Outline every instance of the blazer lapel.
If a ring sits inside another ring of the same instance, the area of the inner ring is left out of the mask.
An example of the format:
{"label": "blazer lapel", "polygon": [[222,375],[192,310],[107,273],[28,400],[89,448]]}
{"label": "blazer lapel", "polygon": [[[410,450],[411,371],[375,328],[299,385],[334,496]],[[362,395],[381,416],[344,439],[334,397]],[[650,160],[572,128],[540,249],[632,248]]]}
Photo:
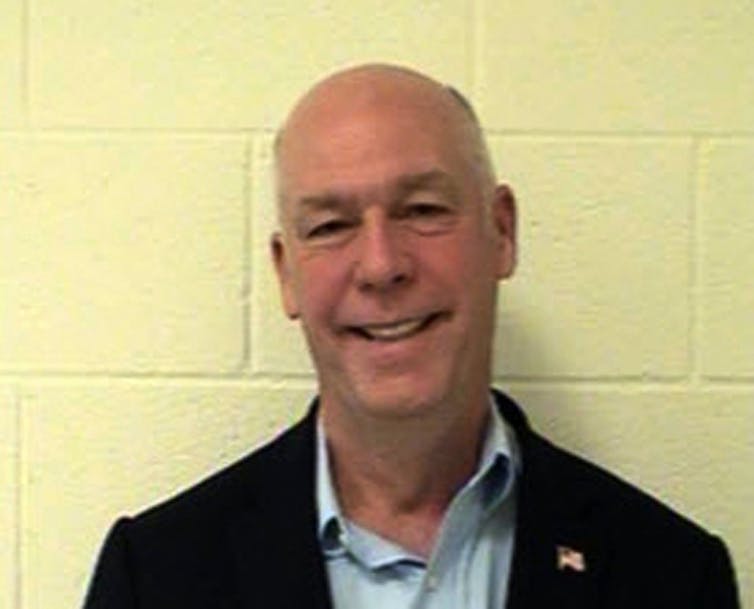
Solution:
{"label": "blazer lapel", "polygon": [[507,609],[525,609],[535,607],[557,607],[561,609],[589,609],[600,606],[600,592],[605,573],[606,557],[605,538],[588,489],[564,467],[562,454],[545,440],[531,431],[523,414],[514,403],[501,394],[496,394],[498,403],[505,418],[515,429],[521,449],[523,469],[519,481],[514,553],[511,569]]}
{"label": "blazer lapel", "polygon": [[230,543],[234,551],[239,600],[239,607],[246,609],[332,609],[326,573],[317,538],[314,484],[314,415],[314,408],[307,417],[284,436],[269,447],[260,465],[261,474],[255,477],[248,509],[229,526]]}

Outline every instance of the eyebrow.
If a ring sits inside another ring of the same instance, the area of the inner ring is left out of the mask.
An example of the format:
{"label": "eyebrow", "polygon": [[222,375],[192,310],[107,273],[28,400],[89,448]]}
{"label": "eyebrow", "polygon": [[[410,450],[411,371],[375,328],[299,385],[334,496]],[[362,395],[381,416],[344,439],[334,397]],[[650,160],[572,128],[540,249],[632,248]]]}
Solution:
{"label": "eyebrow", "polygon": [[319,194],[309,195],[302,196],[299,200],[299,208],[303,207],[317,211],[324,211],[337,208],[343,205],[343,202],[353,198],[349,196],[345,196],[333,191],[327,191]]}
{"label": "eyebrow", "polygon": [[309,195],[305,195],[298,199],[298,204],[295,208],[290,217],[293,223],[300,231],[307,221],[307,217],[314,216],[323,212],[343,210],[343,208],[355,203],[355,197],[339,193],[335,191],[323,191],[325,192]]}
{"label": "eyebrow", "polygon": [[454,198],[457,194],[457,188],[451,176],[442,170],[435,169],[424,172],[403,175],[398,178],[396,182],[397,191],[401,194],[405,194],[427,188],[438,188]]}

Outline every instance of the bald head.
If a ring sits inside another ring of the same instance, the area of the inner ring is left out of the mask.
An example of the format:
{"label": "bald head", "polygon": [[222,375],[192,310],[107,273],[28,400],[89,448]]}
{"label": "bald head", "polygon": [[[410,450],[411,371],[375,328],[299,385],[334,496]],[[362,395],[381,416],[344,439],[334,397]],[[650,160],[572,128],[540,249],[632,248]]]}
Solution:
{"label": "bald head", "polygon": [[[414,139],[427,129],[445,133],[449,143],[475,176],[484,192],[494,188],[494,176],[480,126],[469,102],[457,91],[422,74],[403,67],[379,64],[370,64],[349,69],[333,74],[315,85],[296,104],[277,135],[275,146],[279,201],[284,199],[291,173],[298,161],[309,156],[320,138],[340,137],[344,146],[383,130],[391,120],[401,124],[407,141]],[[359,118],[363,124],[361,129],[352,128],[350,133],[344,133],[344,123]]]}

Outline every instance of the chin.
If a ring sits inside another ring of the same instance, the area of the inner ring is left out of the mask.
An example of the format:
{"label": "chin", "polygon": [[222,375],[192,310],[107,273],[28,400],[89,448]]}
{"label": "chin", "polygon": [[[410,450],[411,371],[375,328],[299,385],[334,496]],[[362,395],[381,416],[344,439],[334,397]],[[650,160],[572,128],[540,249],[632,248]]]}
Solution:
{"label": "chin", "polygon": [[428,416],[441,404],[446,401],[448,394],[444,387],[440,387],[429,383],[403,382],[398,378],[364,386],[356,386],[351,393],[349,401],[357,408],[369,415],[378,418],[411,418]]}

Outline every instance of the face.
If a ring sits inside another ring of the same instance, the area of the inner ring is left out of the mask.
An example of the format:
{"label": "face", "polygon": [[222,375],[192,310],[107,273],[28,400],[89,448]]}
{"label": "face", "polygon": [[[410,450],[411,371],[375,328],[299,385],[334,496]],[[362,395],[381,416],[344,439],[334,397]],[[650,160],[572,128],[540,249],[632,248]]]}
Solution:
{"label": "face", "polygon": [[288,315],[300,319],[318,375],[323,410],[343,416],[414,417],[487,392],[497,281],[513,272],[513,201],[507,189],[485,184],[475,169],[461,128],[448,129],[448,110],[428,113],[426,106],[383,104],[347,104],[341,109],[320,110],[291,128],[280,156],[281,216],[283,234],[272,237],[273,254]]}

